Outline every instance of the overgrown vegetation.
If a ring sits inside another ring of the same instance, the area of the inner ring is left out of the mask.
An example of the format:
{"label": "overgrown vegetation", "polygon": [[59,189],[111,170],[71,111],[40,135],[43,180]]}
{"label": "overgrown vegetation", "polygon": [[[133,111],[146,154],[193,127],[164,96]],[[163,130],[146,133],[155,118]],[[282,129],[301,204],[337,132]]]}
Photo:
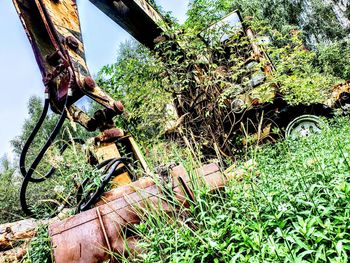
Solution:
{"label": "overgrown vegetation", "polygon": [[271,39],[280,47],[276,48],[273,43],[266,47],[266,51],[269,55],[276,68],[276,70],[262,86],[270,87],[274,84],[280,87],[279,91],[281,92],[289,104],[302,104],[323,103],[331,97],[332,87],[342,80],[333,76],[337,75],[328,74],[331,72],[335,74],[335,71],[327,70],[328,73],[324,72],[321,68],[314,65],[314,61],[317,57],[317,53],[307,49],[301,37],[301,32],[297,30],[292,30],[287,34],[283,34],[277,31],[272,31]]}
{"label": "overgrown vegetation", "polygon": [[[276,92],[283,94],[283,98],[291,105],[321,103],[330,97],[332,86],[341,80],[315,66],[314,61],[317,54],[305,47],[299,31],[295,29],[283,33],[272,28],[265,21],[245,20],[245,27],[250,27],[256,32],[257,38],[251,39],[232,27],[204,31],[193,24],[178,25],[173,27],[167,35],[176,35],[176,39],[171,39],[159,44],[156,58],[147,50],[134,43],[126,43],[121,47],[116,64],[105,66],[100,73],[99,84],[116,97],[124,99],[129,113],[117,122],[119,126],[128,130],[143,143],[150,144],[163,136],[165,131],[173,131],[180,123],[180,134],[186,136],[199,144],[203,151],[211,152],[216,147],[227,156],[235,154],[239,136],[240,122],[258,122],[264,117],[262,112],[249,118],[233,113],[232,102],[237,98],[244,100],[243,110],[249,110],[253,104],[262,105],[273,101]],[[264,83],[257,88],[257,80],[264,78],[262,71],[270,62],[266,56],[258,59],[252,54],[252,43],[262,46],[271,59],[276,69],[273,73],[267,76]],[[171,112],[167,114],[168,107],[173,99],[179,119]],[[230,35],[231,39],[222,43],[221,39],[224,34]],[[214,19],[217,14],[213,12],[207,19]],[[262,39],[268,37],[270,41],[261,44]],[[255,127],[248,132],[253,133],[259,128]]]}
{"label": "overgrown vegetation", "polygon": [[24,258],[20,261],[23,263],[37,263],[50,262],[54,262],[51,244],[51,240],[48,233],[48,229],[46,225],[41,225],[35,230],[37,231],[36,235],[31,241],[29,246],[28,251]]}
{"label": "overgrown vegetation", "polygon": [[[347,1],[301,0],[294,1],[294,0],[281,1],[269,0],[265,1],[255,0],[195,0],[188,13],[189,17],[186,23],[190,26],[194,26],[200,28],[204,28],[223,15],[236,9],[241,11],[244,17],[252,17],[255,21],[267,20],[272,28],[277,30],[285,34],[291,30],[296,28],[302,31],[303,37],[309,48],[319,50],[321,57],[330,52],[338,54],[342,54],[346,57],[350,56],[348,52],[350,28],[349,17],[350,3]],[[350,75],[345,73],[343,70],[329,72],[328,64],[325,60],[315,57],[314,64],[319,64],[322,70],[329,73],[333,72],[338,77],[350,79]],[[336,60],[335,66],[342,60]],[[325,51],[323,45],[329,46]]]}
{"label": "overgrown vegetation", "polygon": [[152,211],[137,228],[137,232],[141,237],[140,245],[144,254],[132,259],[132,262],[347,262],[350,251],[350,202],[350,178],[349,139],[348,134],[350,130],[349,119],[337,119],[330,123],[334,127],[326,130],[322,134],[296,140],[286,140],[271,146],[253,148],[247,153],[248,165],[243,163],[237,168],[241,170],[242,180],[233,180],[219,193],[210,193],[204,188],[195,188],[196,200],[189,209],[181,210],[186,216],[170,218],[163,212]]}
{"label": "overgrown vegetation", "polygon": [[[157,56],[134,42],[128,42],[121,46],[115,64],[104,66],[99,75],[99,84],[114,97],[122,100],[128,112],[116,120],[116,124],[134,135],[154,167],[166,163],[184,163],[192,174],[200,159],[193,160],[189,149],[163,139],[170,116],[168,105],[175,99],[175,103],[181,109],[179,123],[183,128],[179,137],[186,135],[194,144],[193,149],[201,155],[201,149],[226,142],[230,136],[220,122],[231,122],[232,127],[241,121],[228,119],[232,99],[245,92],[258,94],[263,102],[271,102],[271,91],[277,87],[291,105],[317,103],[328,97],[333,84],[350,77],[348,58],[350,53],[348,40],[349,28],[339,26],[339,22],[330,5],[320,0],[310,0],[309,14],[305,8],[306,1],[272,1],[198,0],[193,2],[188,13],[188,19],[184,25],[173,24],[170,35],[175,35],[181,43],[181,49],[173,50],[174,41],[170,39],[160,44],[157,50]],[[350,173],[349,140],[350,125],[348,119],[336,119],[324,133],[295,141],[291,140],[280,141],[274,145],[255,146],[244,152],[247,164],[240,162],[237,167],[244,179],[231,181],[222,192],[210,193],[204,188],[195,188],[196,200],[189,209],[182,208],[181,217],[177,215],[170,217],[161,211],[150,211],[147,218],[135,230],[141,238],[140,243],[143,253],[129,260],[138,262],[347,262],[350,249]],[[87,178],[95,178],[87,188],[92,189],[99,184],[101,172],[84,163],[85,154],[76,147],[72,147],[62,158],[57,155],[59,143],[49,151],[36,176],[42,176],[52,165],[57,168],[55,176],[43,184],[29,189],[29,200],[41,203],[35,210],[45,217],[62,204],[76,208],[76,186]],[[274,74],[267,77],[263,85],[253,91],[249,79],[267,63],[266,58],[248,68],[249,40],[230,28],[222,29],[233,37],[222,46],[219,40],[222,32],[212,32],[210,45],[198,36],[208,25],[235,9],[240,9],[247,22],[258,34],[258,43],[264,35],[272,41],[262,44],[277,68]],[[0,181],[0,223],[21,219],[18,195],[21,179],[14,178],[15,168],[4,159]],[[52,257],[46,228],[40,228],[38,236],[32,242],[25,262],[41,262]],[[39,116],[42,106],[40,100],[33,98],[29,105],[30,118],[25,122],[22,135],[12,141],[15,153],[19,155],[25,141]],[[28,156],[32,160],[57,120],[55,116],[50,116]],[[87,138],[88,134],[79,129],[73,131],[68,123],[60,137],[63,143],[74,137]],[[232,139],[228,143],[233,147],[239,141]],[[262,118],[260,114],[256,119],[258,124]],[[220,146],[212,157],[221,151]]]}
{"label": "overgrown vegetation", "polygon": [[148,49],[135,42],[126,42],[120,46],[116,63],[103,67],[99,74],[99,83],[105,90],[116,98],[122,99],[127,112],[122,118],[116,119],[116,125],[125,129],[135,135],[140,142],[154,142],[154,139],[159,139],[159,135],[164,133],[166,118],[164,108],[166,104],[172,102],[171,93],[167,90],[168,86],[162,79],[162,75],[164,69]]}
{"label": "overgrown vegetation", "polygon": [[6,155],[1,159],[0,176],[0,224],[8,222],[12,220],[17,220],[21,219],[21,211],[18,204],[18,188],[13,177],[15,170]]}

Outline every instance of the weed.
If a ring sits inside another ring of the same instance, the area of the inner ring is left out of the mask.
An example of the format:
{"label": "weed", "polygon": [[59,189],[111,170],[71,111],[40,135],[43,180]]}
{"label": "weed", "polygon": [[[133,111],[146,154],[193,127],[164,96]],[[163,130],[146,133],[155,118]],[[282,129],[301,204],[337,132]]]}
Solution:
{"label": "weed", "polygon": [[239,166],[246,172],[242,181],[234,180],[230,181],[223,191],[212,193],[201,187],[195,187],[196,202],[189,209],[183,208],[181,215],[164,216],[164,212],[151,209],[142,223],[135,228],[141,239],[139,245],[143,253],[132,258],[132,262],[347,262],[350,251],[350,175],[349,162],[350,140],[348,136],[350,127],[347,119],[338,119],[332,122],[333,128],[325,130],[323,134],[297,140],[285,140],[269,146],[251,148],[246,156],[253,159],[252,165],[246,165],[242,162]]}
{"label": "weed", "polygon": [[47,225],[42,225],[37,228],[37,233],[35,237],[31,240],[26,256],[22,259],[21,263],[36,263],[53,262],[53,255],[51,245],[51,241],[49,236],[48,231]]}

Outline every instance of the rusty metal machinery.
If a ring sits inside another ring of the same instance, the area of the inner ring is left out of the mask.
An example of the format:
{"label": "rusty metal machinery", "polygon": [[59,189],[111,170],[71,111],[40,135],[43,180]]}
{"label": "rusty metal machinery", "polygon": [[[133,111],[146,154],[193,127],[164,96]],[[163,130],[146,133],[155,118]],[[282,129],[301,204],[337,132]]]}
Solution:
{"label": "rusty metal machinery", "polygon": [[74,104],[78,100],[84,96],[88,96],[106,108],[109,112],[108,113],[117,115],[123,112],[123,107],[121,103],[113,99],[99,88],[90,75],[85,59],[85,54],[76,1],[72,0],[59,1],[45,0],[35,0],[31,1],[17,0],[13,0],[15,6],[31,44],[38,64],[41,71],[52,110],[57,113],[62,113],[66,107],[70,115],[72,115],[73,119],[81,124],[89,130],[97,130],[102,124],[97,121],[90,118],[80,111]]}
{"label": "rusty metal machinery", "polygon": [[150,5],[144,0],[115,0],[117,1],[109,0],[88,0],[92,3],[135,38],[137,40],[144,45],[152,50],[155,48],[156,42],[155,40],[163,34],[167,27],[163,17]]}
{"label": "rusty metal machinery", "polygon": [[[138,160],[145,172],[150,172],[136,143],[130,135],[114,126],[113,117],[122,114],[124,110],[123,104],[113,99],[98,86],[90,75],[85,58],[84,47],[76,1],[72,0],[61,1],[57,0],[13,0],[13,2],[33,49],[37,63],[40,69],[45,87],[45,101],[43,111],[37,124],[24,146],[20,160],[20,169],[24,179],[20,195],[21,204],[24,212],[28,215],[34,215],[26,201],[26,191],[30,182],[42,182],[53,175],[56,169],[51,169],[45,176],[35,177],[34,172],[50,146],[59,132],[66,118],[74,121],[80,124],[89,131],[101,130],[101,135],[95,138],[95,151],[98,162],[103,162],[108,159],[120,162],[122,159],[114,141],[121,140],[136,160]],[[44,146],[27,169],[26,162],[27,153],[48,112],[49,105],[52,111],[60,115],[59,120]],[[98,111],[91,117],[74,104],[85,95],[102,105],[104,109]],[[146,30],[145,26],[154,33],[150,36],[155,36],[159,34],[154,23],[148,23],[141,26],[139,21],[133,28],[130,23],[124,24],[134,30],[139,29]],[[140,15],[144,6],[135,6],[130,8],[125,17],[134,17]],[[128,176],[120,181],[128,184],[133,179]],[[142,42],[151,47],[151,43],[144,38]],[[140,40],[139,34],[135,31],[134,36]],[[97,4],[104,1],[94,1]],[[126,10],[126,4],[121,10]],[[62,147],[62,153],[66,147]]]}
{"label": "rusty metal machinery", "polygon": [[[119,140],[140,164],[145,174],[151,173],[135,141],[127,132],[115,127],[113,118],[123,113],[124,109],[122,103],[113,99],[100,88],[91,77],[86,63],[83,40],[81,32],[76,0],[12,0],[15,6],[31,44],[46,87],[44,109],[39,121],[24,147],[19,166],[25,179],[21,191],[21,202],[24,212],[29,215],[34,215],[26,201],[26,190],[29,183],[42,181],[52,176],[55,171],[53,167],[44,177],[34,177],[34,172],[48,148],[53,143],[66,117],[79,123],[89,131],[100,130],[101,134],[94,138],[94,146],[92,150],[98,163],[96,167],[104,169],[105,174],[102,184],[96,191],[84,196],[80,190],[79,197],[81,201],[78,210],[82,212],[67,220],[51,225],[50,229],[56,262],[101,262],[109,259],[106,251],[124,254],[126,250],[124,239],[128,225],[140,223],[140,218],[134,206],[144,206],[148,202],[161,205],[165,211],[169,208],[165,201],[167,197],[160,187],[149,177],[137,180],[137,175],[133,174],[130,160],[121,155],[114,141]],[[113,20],[120,25],[140,42],[152,50],[166,30],[167,26],[162,16],[155,11],[145,0],[89,0]],[[326,110],[324,105],[313,105],[308,108],[302,105],[291,108],[280,98],[274,89],[274,103],[266,104],[250,100],[244,93],[231,102],[233,113],[253,119],[264,111],[272,112],[275,122],[286,127],[291,117],[291,111],[296,117],[306,113]],[[43,122],[50,106],[55,113],[60,114],[60,118],[50,137],[36,158],[27,170],[26,157],[28,150]],[[171,168],[171,189],[178,202],[186,206],[189,200],[194,201],[189,178],[182,167]],[[230,176],[221,174],[217,165],[208,165],[198,170],[201,180],[214,190],[223,186]],[[335,87],[331,106],[336,100],[336,105],[342,108],[350,108],[349,83]],[[104,107],[91,117],[74,104],[84,95],[89,97]],[[248,28],[244,28],[244,34],[253,42],[251,47],[253,60],[263,59],[269,61],[268,57],[254,41],[254,33]],[[105,186],[113,177],[122,186],[105,193]],[[127,236],[131,251],[137,251],[137,236]],[[263,74],[273,74],[273,64],[268,62],[262,70]],[[238,12],[231,14],[233,18],[241,20]],[[68,145],[62,145],[61,151],[63,154]],[[79,140],[67,143],[85,143]],[[203,70],[198,66],[198,73]],[[250,108],[246,110],[248,103]]]}
{"label": "rusty metal machinery", "polygon": [[[133,235],[132,231],[128,231],[132,226],[141,222],[143,208],[147,207],[151,205],[162,210],[170,214],[174,212],[170,204],[178,201],[179,206],[183,206],[188,207],[194,200],[192,181],[182,165],[170,168],[170,173],[165,180],[170,182],[169,190],[171,193],[165,193],[161,183],[149,177],[143,178],[131,184],[110,191],[104,194],[101,201],[96,204],[95,208],[88,210],[68,219],[53,224],[49,227],[49,231],[54,249],[54,257],[56,263],[65,262],[76,262],[89,263],[102,262],[110,259],[113,263],[115,258],[114,253],[126,256],[130,253],[138,253],[137,236]],[[213,191],[222,188],[233,174],[221,174],[219,167],[215,164],[210,164],[197,169],[198,182],[194,184],[201,183]]]}

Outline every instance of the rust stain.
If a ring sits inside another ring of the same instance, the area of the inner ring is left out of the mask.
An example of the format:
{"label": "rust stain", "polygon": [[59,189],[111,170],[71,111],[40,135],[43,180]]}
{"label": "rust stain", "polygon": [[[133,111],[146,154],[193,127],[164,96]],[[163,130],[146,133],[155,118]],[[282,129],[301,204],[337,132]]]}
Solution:
{"label": "rust stain", "polygon": [[[125,239],[132,241],[132,252],[137,252],[137,237],[133,236],[128,236],[126,231],[129,225],[141,223],[141,219],[139,216],[142,210],[150,203],[156,206],[160,204],[164,210],[170,212],[171,210],[166,201],[166,197],[161,190],[151,178],[147,177],[105,193],[101,201],[97,203],[96,207],[90,210],[86,211],[66,220],[52,224],[49,228],[49,232],[53,242],[55,262],[59,263],[64,262],[78,262],[91,263],[100,262],[100,260],[108,260],[109,256],[102,244],[107,245],[108,249],[116,253],[122,254],[126,253]],[[176,198],[180,202],[185,206],[189,205],[186,196],[191,190],[192,185],[190,179],[185,170],[182,166],[177,166],[171,170],[171,175],[173,179],[173,184],[172,188]],[[216,164],[212,164],[204,166],[197,170],[197,174],[203,178],[202,183],[207,184],[213,190],[223,187],[228,178],[223,175]],[[186,191],[182,186],[186,185]],[[82,244],[78,248],[76,244]],[[75,256],[79,254],[79,258]]]}

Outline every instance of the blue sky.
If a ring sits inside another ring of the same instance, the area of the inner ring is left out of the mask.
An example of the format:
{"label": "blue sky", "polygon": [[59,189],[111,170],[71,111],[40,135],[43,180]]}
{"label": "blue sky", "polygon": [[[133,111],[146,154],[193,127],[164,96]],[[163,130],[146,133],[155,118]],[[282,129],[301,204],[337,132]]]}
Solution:
{"label": "blue sky", "polygon": [[[0,34],[1,38],[0,47],[0,88],[1,92],[0,99],[0,157],[6,153],[11,156],[10,140],[21,133],[21,128],[27,115],[27,106],[30,96],[35,95],[43,97],[43,93],[44,87],[41,81],[41,75],[36,64],[29,42],[26,37],[21,24],[13,6],[12,1],[8,0],[2,0],[0,3]],[[87,0],[77,0],[80,14],[81,24],[85,45],[87,60],[91,73],[94,74],[104,65],[113,63],[117,52],[119,43],[131,38],[126,32],[101,12]],[[174,15],[181,22],[185,20],[185,14],[189,0],[157,0],[156,2],[160,5],[167,11],[172,11]]]}

